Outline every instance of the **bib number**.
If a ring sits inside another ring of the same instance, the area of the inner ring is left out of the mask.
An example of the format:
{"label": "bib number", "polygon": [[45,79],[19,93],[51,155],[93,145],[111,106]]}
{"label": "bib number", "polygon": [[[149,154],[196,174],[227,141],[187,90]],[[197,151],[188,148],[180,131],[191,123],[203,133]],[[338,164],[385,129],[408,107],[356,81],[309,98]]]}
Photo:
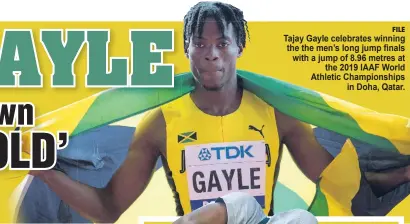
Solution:
{"label": "bib number", "polygon": [[264,209],[265,205],[265,186],[266,162],[265,145],[263,141],[248,141],[246,142],[222,143],[187,146],[185,152],[189,193],[191,206],[192,210],[197,209],[231,192],[244,192],[254,196]]}

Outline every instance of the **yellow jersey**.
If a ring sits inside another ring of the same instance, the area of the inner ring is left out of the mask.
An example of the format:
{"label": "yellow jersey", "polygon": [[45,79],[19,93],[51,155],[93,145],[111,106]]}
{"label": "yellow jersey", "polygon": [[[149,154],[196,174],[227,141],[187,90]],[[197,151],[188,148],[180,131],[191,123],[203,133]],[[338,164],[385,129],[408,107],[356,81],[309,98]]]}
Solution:
{"label": "yellow jersey", "polygon": [[198,108],[192,100],[189,93],[169,103],[162,105],[161,109],[166,123],[166,149],[167,161],[163,161],[164,168],[171,188],[174,194],[177,214],[181,216],[201,207],[206,204],[230,192],[245,192],[254,196],[264,210],[265,214],[273,214],[273,193],[279,154],[280,142],[273,108],[253,94],[244,90],[240,106],[235,112],[224,116],[213,116],[205,113]]}

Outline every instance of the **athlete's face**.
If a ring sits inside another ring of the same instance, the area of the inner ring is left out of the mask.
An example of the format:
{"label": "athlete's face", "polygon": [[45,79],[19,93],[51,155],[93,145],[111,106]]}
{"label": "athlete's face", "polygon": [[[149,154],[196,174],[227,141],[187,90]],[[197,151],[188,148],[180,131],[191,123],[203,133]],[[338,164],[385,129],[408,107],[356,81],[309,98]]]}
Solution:
{"label": "athlete's face", "polygon": [[236,64],[237,58],[242,54],[242,47],[238,46],[236,42],[235,33],[232,24],[226,25],[225,23],[224,35],[220,31],[217,23],[214,19],[210,18],[205,21],[202,34],[195,33],[190,39],[189,45],[186,54],[190,61],[190,67],[197,81],[207,90],[219,90],[234,76],[236,76]]}

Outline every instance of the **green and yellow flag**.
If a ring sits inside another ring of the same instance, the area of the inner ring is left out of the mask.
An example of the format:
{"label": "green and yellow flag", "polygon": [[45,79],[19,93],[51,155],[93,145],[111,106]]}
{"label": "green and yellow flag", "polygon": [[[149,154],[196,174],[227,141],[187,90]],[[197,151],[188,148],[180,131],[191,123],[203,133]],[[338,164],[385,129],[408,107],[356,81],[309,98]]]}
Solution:
{"label": "green and yellow flag", "polygon": [[[253,93],[281,112],[297,119],[315,126],[330,130],[354,139],[376,146],[385,150],[406,155],[410,154],[410,124],[408,118],[394,115],[382,114],[318,92],[294,85],[269,77],[242,70],[238,70],[238,74],[243,81],[244,88]],[[93,129],[137,115],[183,96],[194,89],[194,80],[190,72],[175,76],[174,88],[164,89],[115,88],[99,93],[36,119],[36,129],[48,131],[55,133],[60,130],[67,130],[72,138]],[[319,216],[349,216],[354,215],[352,211],[352,200],[356,197],[363,179],[359,166],[358,157],[353,145],[348,140],[340,153],[324,172],[317,186],[316,194],[312,202],[308,206],[310,211]],[[27,172],[23,171],[8,171],[0,176],[2,182],[10,189],[17,186],[18,181],[22,181]],[[410,223],[410,216],[408,210],[410,206],[410,198],[406,198],[392,209],[388,214],[379,214],[380,216],[387,215],[406,216],[406,221]],[[302,201],[297,192],[289,189],[279,183],[278,186],[287,198],[282,195],[281,200],[297,200]],[[180,140],[186,140],[195,137],[193,133],[186,133]],[[27,148],[29,134],[22,137]],[[283,204],[276,200],[275,204]]]}

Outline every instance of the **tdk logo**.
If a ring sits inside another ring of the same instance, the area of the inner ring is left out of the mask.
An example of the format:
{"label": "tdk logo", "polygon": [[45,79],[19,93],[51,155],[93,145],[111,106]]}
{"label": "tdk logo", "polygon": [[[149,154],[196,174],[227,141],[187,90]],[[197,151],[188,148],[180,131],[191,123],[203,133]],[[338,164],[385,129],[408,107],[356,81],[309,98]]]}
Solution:
{"label": "tdk logo", "polygon": [[213,147],[212,146],[211,151],[216,153],[216,156],[217,160],[224,159],[222,158],[228,159],[232,159],[243,158],[247,157],[251,158],[255,157],[251,154],[251,150],[253,147],[253,145],[242,145],[240,146],[235,146],[217,147]]}
{"label": "tdk logo", "polygon": [[202,148],[199,153],[198,157],[200,161],[206,161],[211,159],[211,154],[207,148]]}

